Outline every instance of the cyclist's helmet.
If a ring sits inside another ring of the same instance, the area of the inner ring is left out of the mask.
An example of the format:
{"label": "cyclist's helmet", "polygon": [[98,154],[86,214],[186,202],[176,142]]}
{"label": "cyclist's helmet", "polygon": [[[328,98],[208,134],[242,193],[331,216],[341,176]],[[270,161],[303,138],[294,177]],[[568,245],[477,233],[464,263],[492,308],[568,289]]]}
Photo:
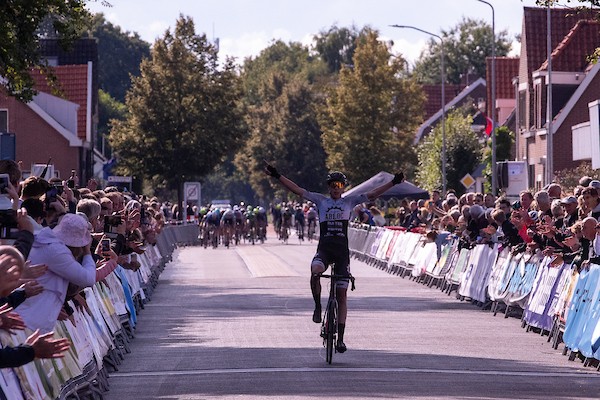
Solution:
{"label": "cyclist's helmet", "polygon": [[253,207],[251,206],[247,206],[246,209],[246,213],[248,214],[253,213]]}
{"label": "cyclist's helmet", "polygon": [[341,172],[337,171],[332,171],[334,172],[330,172],[327,176],[327,182],[328,184],[332,182],[341,182],[345,185],[349,184],[348,183],[346,176]]}

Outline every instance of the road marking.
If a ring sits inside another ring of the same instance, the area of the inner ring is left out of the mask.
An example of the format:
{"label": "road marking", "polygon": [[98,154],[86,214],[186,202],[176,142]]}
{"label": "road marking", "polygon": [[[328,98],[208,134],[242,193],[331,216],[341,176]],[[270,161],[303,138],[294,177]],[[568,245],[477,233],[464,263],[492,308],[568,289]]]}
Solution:
{"label": "road marking", "polygon": [[151,371],[129,372],[114,372],[110,374],[111,378],[116,377],[128,378],[135,377],[173,376],[194,375],[244,374],[251,373],[255,374],[272,373],[307,373],[314,372],[318,373],[329,372],[346,372],[363,373],[367,372],[382,373],[425,373],[459,375],[506,376],[535,377],[564,378],[566,377],[575,378],[600,379],[600,374],[593,372],[571,372],[513,371],[477,370],[458,370],[415,368],[408,368],[404,367],[396,368],[379,368],[375,367],[361,368],[357,368],[337,367],[333,366],[328,368],[257,368],[207,369],[175,371]]}
{"label": "road marking", "polygon": [[267,251],[260,246],[240,246],[235,249],[246,265],[253,277],[279,277],[298,276],[300,275],[284,263],[282,259]]}

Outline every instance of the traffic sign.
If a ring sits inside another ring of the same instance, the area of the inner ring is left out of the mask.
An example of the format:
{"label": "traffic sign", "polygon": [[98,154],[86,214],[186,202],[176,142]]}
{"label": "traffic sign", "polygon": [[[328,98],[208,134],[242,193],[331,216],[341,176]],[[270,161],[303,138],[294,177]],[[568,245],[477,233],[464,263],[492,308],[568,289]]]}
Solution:
{"label": "traffic sign", "polygon": [[460,181],[466,189],[469,189],[475,182],[475,180],[468,172]]}

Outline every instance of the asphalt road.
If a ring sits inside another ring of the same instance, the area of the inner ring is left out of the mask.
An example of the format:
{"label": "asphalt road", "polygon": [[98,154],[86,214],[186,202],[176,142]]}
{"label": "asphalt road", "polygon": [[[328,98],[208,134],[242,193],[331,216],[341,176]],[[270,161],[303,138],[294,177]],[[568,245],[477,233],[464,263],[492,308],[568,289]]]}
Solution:
{"label": "asphalt road", "polygon": [[333,365],[327,365],[318,326],[311,321],[312,307],[309,285],[309,263],[317,246],[292,239],[286,246],[271,238],[263,245],[242,245],[228,249],[207,249],[192,247],[178,249],[163,274],[151,301],[141,313],[132,349],[118,371],[110,375],[110,389],[105,399],[306,399],[321,398],[354,399],[569,399],[600,398],[600,372],[569,360],[547,343],[546,338],[522,329],[518,319],[492,315],[471,304],[409,280],[396,277],[354,260],[351,265],[358,289],[349,295],[349,314],[345,341],[349,349],[345,354],[334,354]]}

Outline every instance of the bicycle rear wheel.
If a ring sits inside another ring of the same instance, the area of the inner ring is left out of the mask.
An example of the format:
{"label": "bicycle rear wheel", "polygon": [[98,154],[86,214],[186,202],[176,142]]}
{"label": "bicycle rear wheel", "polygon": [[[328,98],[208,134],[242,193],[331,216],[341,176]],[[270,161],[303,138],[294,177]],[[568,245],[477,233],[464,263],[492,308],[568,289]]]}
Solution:
{"label": "bicycle rear wheel", "polygon": [[326,361],[328,364],[332,364],[332,359],[335,342],[336,328],[337,321],[336,318],[336,307],[334,301],[329,301],[328,304],[326,323]]}

